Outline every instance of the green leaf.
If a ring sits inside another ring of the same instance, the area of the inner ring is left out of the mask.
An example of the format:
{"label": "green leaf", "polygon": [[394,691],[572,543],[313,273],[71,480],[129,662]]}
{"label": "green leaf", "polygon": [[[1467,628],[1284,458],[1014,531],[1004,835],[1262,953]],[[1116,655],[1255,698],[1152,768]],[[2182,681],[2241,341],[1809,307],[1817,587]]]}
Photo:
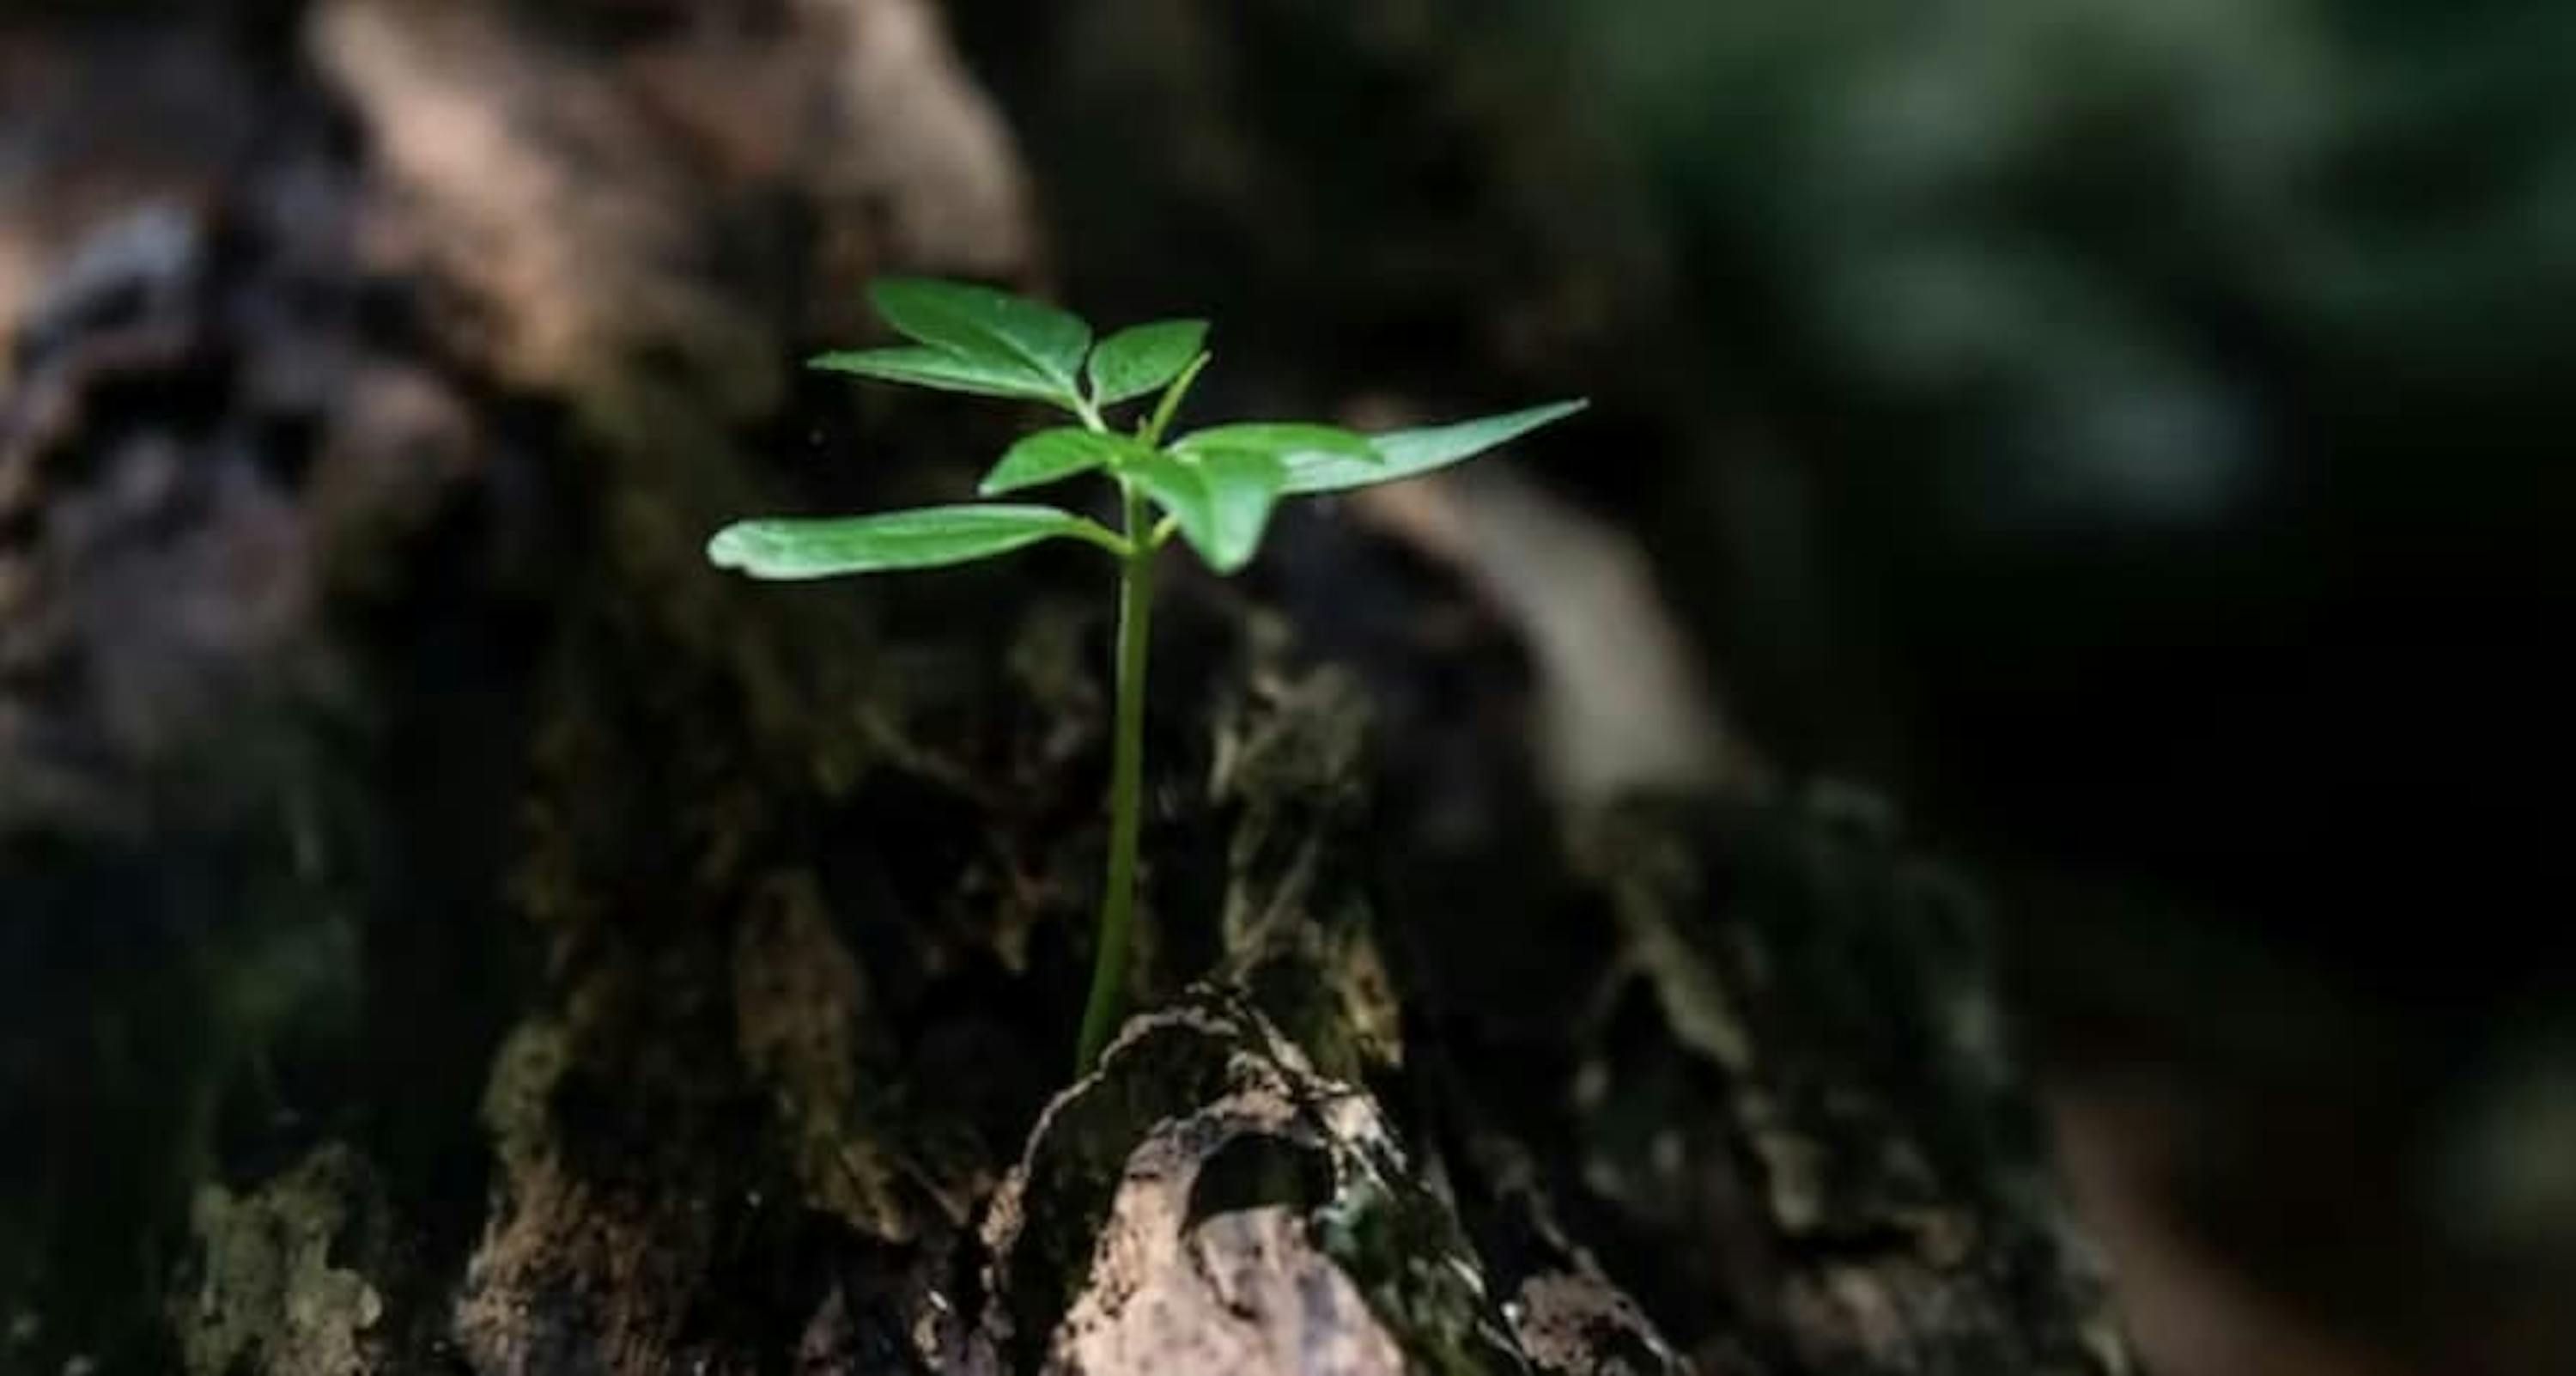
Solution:
{"label": "green leaf", "polygon": [[1252,560],[1287,478],[1286,466],[1274,455],[1247,449],[1216,449],[1185,454],[1158,454],[1125,470],[1146,493],[1177,520],[1182,533],[1212,569],[1224,575],[1238,572]]}
{"label": "green leaf", "polygon": [[1440,427],[1402,431],[1376,436],[1373,445],[1383,461],[1374,464],[1341,456],[1291,459],[1286,491],[1297,496],[1328,493],[1411,479],[1466,461],[1588,407],[1588,401],[1575,400]]}
{"label": "green leaf", "polygon": [[991,496],[1047,483],[1105,466],[1120,466],[1144,460],[1153,453],[1135,439],[1064,426],[1035,433],[1018,440],[983,480],[979,488],[980,495]]}
{"label": "green leaf", "polygon": [[1054,384],[1014,364],[998,366],[926,346],[828,353],[810,360],[808,366],[817,370],[855,374],[881,380],[982,396],[1050,401],[1063,399]]}
{"label": "green leaf", "polygon": [[807,580],[847,574],[939,567],[988,558],[1056,537],[1093,538],[1091,523],[1070,513],[1044,506],[969,505],[928,508],[855,518],[753,520],[737,523],[717,533],[706,548],[711,563],[766,580]]}
{"label": "green leaf", "polygon": [[1369,439],[1349,430],[1324,425],[1285,423],[1252,423],[1221,426],[1188,434],[1173,442],[1172,449],[1185,453],[1226,449],[1268,453],[1293,470],[1336,460],[1375,467],[1382,459]]}
{"label": "green leaf", "polygon": [[1104,339],[1090,357],[1089,370],[1096,404],[1104,407],[1146,395],[1172,383],[1201,352],[1210,326],[1203,320],[1175,320],[1142,325],[1123,330]]}
{"label": "green leaf", "polygon": [[886,278],[873,283],[870,295],[883,319],[905,336],[999,371],[1017,369],[1052,388],[1052,394],[1068,399],[1076,394],[1076,376],[1091,341],[1091,329],[1079,318],[1042,303],[978,285],[914,278]]}

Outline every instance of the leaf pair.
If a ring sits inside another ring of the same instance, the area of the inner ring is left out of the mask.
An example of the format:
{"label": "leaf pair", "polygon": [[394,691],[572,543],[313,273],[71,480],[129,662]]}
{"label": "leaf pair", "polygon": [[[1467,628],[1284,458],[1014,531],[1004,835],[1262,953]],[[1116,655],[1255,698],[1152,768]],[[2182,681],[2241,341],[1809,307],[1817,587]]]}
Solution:
{"label": "leaf pair", "polygon": [[[955,392],[1046,402],[1079,413],[1141,397],[1170,383],[1198,356],[1208,328],[1204,321],[1166,321],[1125,330],[1092,347],[1093,333],[1086,321],[1050,306],[978,285],[894,277],[878,281],[870,295],[885,322],[916,343],[910,346],[829,353],[812,360],[815,368]],[[1087,399],[1079,382],[1087,361],[1091,390]]]}
{"label": "leaf pair", "polygon": [[997,496],[1102,469],[1133,484],[1172,518],[1184,536],[1218,572],[1234,573],[1251,560],[1278,499],[1294,487],[1301,473],[1333,471],[1345,466],[1375,471],[1385,462],[1366,438],[1324,425],[1239,424],[1195,432],[1161,451],[1127,435],[1064,426],[1038,432],[1018,441],[980,483],[981,496]]}
{"label": "leaf pair", "polygon": [[[999,496],[1097,471],[1150,500],[1215,571],[1235,573],[1252,560],[1276,505],[1284,496],[1328,493],[1413,478],[1466,460],[1583,408],[1574,401],[1438,428],[1367,437],[1323,424],[1226,424],[1161,443],[1164,428],[1205,361],[1205,321],[1164,321],[1121,330],[1094,345],[1089,324],[1054,307],[976,285],[890,278],[871,289],[880,314],[913,345],[823,355],[814,367],[950,391],[1050,403],[1074,414],[1083,424],[1042,430],[1015,442],[979,485],[982,496]],[[1043,505],[957,505],[849,519],[751,521],[728,527],[709,544],[711,561],[761,578],[794,579],[948,565],[999,555],[1053,538],[1081,539],[1130,560],[1150,553],[1169,532],[1159,528],[1115,533],[1071,513]],[[1101,410],[1163,391],[1161,406],[1131,436],[1109,429]]]}

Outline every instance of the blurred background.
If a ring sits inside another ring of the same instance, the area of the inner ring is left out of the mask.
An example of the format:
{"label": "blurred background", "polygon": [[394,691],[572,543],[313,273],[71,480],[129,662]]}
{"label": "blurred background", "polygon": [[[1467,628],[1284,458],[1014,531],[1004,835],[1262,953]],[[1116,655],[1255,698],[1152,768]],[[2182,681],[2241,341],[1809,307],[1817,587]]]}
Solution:
{"label": "blurred background", "polygon": [[[2576,923],[2569,922],[2567,621],[2576,519],[2576,8],[2534,0],[1803,0],[441,0],[0,7],[0,1259],[0,1371],[940,1370],[956,1352],[907,1336],[879,1355],[823,1320],[973,1269],[974,1229],[1056,1081],[1088,945],[1107,609],[1078,557],[866,587],[752,591],[701,566],[705,532],[752,510],[860,510],[962,494],[1016,424],[1006,411],[800,375],[805,353],[879,339],[862,290],[881,271],[966,275],[1042,293],[1107,326],[1178,314],[1217,322],[1201,417],[1315,416],[1376,430],[1585,395],[1594,410],[1474,471],[1284,514],[1261,565],[1233,584],[1178,570],[1156,696],[1155,940],[1140,979],[1167,995],[1245,950],[1228,925],[1280,807],[1229,770],[1263,730],[1326,759],[1305,714],[1361,722],[1364,824],[1320,829],[1385,962],[1362,1001],[1346,965],[1303,976],[1359,1035],[1347,1075],[1388,1105],[1501,1296],[1535,1251],[1575,1256],[1651,1342],[1581,1366],[1510,1314],[1509,1359],[1413,1368],[1755,1372],[2557,1373],[2576,1368]],[[879,1143],[883,1161],[815,1173],[814,1141]]]}

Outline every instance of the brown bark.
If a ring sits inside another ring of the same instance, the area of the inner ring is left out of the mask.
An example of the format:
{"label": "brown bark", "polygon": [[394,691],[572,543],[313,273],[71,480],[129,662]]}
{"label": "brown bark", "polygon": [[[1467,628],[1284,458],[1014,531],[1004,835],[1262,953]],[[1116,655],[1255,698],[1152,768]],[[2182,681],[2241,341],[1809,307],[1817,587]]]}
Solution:
{"label": "brown bark", "polygon": [[[1423,755],[1372,738],[1369,690],[1305,659],[1266,611],[1184,581],[1156,690],[1147,1007],[1096,1075],[1063,1089],[1098,837],[1104,622],[1078,557],[871,586],[762,590],[715,576],[699,549],[718,522],[758,508],[869,506],[958,491],[1008,422],[951,404],[798,385],[799,353],[861,336],[859,283],[893,268],[1034,279],[1041,236],[1014,150],[920,0],[669,7],[328,0],[248,35],[202,20],[15,22],[3,89],[25,175],[0,199],[0,308],[18,341],[0,445],[0,810],[14,942],[64,980],[5,1024],[7,1088],[44,1126],[7,1144],[13,1368],[81,1357],[202,1373],[938,1371],[2088,1372],[2118,1369],[2115,1341],[2033,1164],[2016,1077],[1997,1046],[1974,912],[1895,846],[1815,807],[1713,800],[1549,810],[1505,692],[1452,727],[1517,844],[1447,893],[1406,795]],[[1498,643],[1509,629],[1456,585],[1390,576],[1380,593],[1463,612]]]}

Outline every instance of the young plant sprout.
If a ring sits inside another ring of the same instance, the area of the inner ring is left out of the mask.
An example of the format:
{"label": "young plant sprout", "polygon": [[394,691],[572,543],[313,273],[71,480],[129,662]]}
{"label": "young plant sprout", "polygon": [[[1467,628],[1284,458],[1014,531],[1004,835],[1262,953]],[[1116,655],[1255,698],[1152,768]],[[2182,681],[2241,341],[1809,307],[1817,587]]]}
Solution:
{"label": "young plant sprout", "polygon": [[[941,390],[1051,405],[1079,422],[1031,433],[1012,445],[979,485],[987,499],[1098,471],[1113,480],[1122,521],[1116,530],[1055,506],[986,502],[846,518],[750,520],[725,527],[707,546],[713,564],[772,581],[959,565],[1061,538],[1090,544],[1116,560],[1120,577],[1109,848],[1094,970],[1079,1040],[1078,1068],[1090,1068],[1120,1020],[1140,842],[1143,728],[1155,556],[1177,531],[1215,572],[1232,575],[1250,563],[1278,501],[1410,479],[1464,461],[1583,408],[1578,400],[1442,427],[1373,436],[1318,424],[1233,423],[1171,437],[1170,429],[1193,382],[1208,362],[1206,321],[1178,320],[1137,326],[1094,343],[1090,325],[1053,307],[980,286],[920,279],[886,279],[871,289],[876,310],[913,345],[823,355],[811,363],[819,369]],[[1112,426],[1109,411],[1160,394],[1128,430]]]}

